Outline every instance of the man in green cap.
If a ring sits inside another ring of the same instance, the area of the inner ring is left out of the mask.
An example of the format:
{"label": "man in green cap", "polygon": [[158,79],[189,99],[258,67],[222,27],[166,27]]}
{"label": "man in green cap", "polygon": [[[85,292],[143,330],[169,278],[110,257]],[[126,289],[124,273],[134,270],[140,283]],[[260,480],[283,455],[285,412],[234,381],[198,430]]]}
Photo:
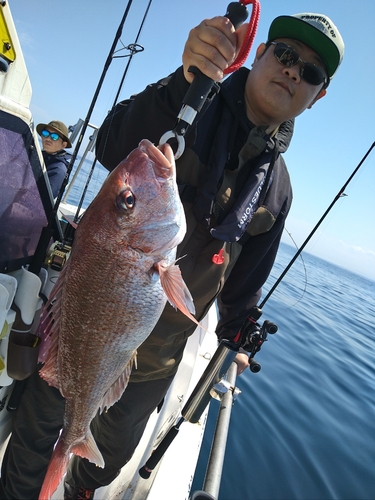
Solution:
{"label": "man in green cap", "polygon": [[[198,320],[202,319],[217,298],[219,321],[216,330],[219,339],[233,340],[261,296],[261,289],[273,265],[292,198],[289,176],[281,154],[288,148],[293,132],[294,119],[324,96],[343,57],[344,44],[336,27],[327,16],[310,12],[291,16],[281,16],[272,21],[267,42],[257,48],[252,69],[241,68],[222,82],[225,70],[235,58],[247,28],[243,25],[236,31],[228,18],[221,17],[205,20],[190,32],[183,54],[183,65],[170,76],[151,85],[130,100],[115,107],[102,125],[97,140],[97,158],[110,171],[144,138],[157,143],[165,131],[173,129],[185,95],[194,77],[187,68],[194,65],[210,78],[220,83],[220,92],[209,96],[205,108],[187,134],[185,151],[176,162],[178,182],[187,220],[187,235],[178,248],[178,256],[188,256],[179,260],[182,275],[193,296]],[[187,338],[195,329],[195,325],[167,304],[161,317],[151,334],[138,351],[138,367],[131,375],[129,384],[119,401],[92,421],[92,433],[107,465],[102,469],[82,458],[74,456],[65,479],[65,500],[92,499],[96,489],[109,484],[131,457],[142,435],[150,415],[163,399],[179,365]],[[52,452],[63,422],[64,401],[58,390],[49,386],[36,373],[29,378],[14,422],[13,431],[2,468],[1,481],[5,488],[2,498],[37,498]],[[240,350],[235,360],[240,374],[248,365],[248,355]]]}

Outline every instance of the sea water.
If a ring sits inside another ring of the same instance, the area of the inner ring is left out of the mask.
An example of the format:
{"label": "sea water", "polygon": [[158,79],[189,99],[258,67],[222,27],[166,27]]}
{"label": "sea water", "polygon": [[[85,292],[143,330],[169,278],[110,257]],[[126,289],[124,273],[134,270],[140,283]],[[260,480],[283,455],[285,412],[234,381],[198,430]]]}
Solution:
{"label": "sea water", "polygon": [[[99,162],[94,162],[94,158],[82,160],[82,158],[78,156],[74,164],[73,169],[70,175],[70,180],[72,185],[68,184],[66,192],[68,195],[62,198],[68,203],[77,206],[80,202],[83,209],[86,209],[98,192],[109,173]],[[91,176],[89,182],[87,180],[91,171]]]}
{"label": "sea water", "polygon": [[[289,271],[264,306],[261,322],[267,319],[278,325],[278,333],[268,336],[256,358],[263,368],[256,374],[247,371],[237,378],[237,387],[242,391],[233,406],[219,500],[375,500],[375,282],[371,281],[304,252]],[[213,401],[192,491],[201,489],[219,406],[218,401]],[[296,252],[290,245],[281,244],[277,259],[264,289],[263,299]],[[83,207],[94,197],[107,175],[107,171],[98,164],[94,172]],[[84,185],[81,181],[71,192],[67,202],[78,204]],[[89,171],[90,163],[84,162],[83,172]]]}
{"label": "sea water", "polygon": [[[233,406],[219,500],[371,500],[375,498],[375,283],[307,253],[303,253],[304,262],[297,260],[265,305],[261,321],[268,319],[278,325],[278,333],[269,336],[256,357],[263,368],[256,374],[247,371],[237,378],[237,387],[242,391]],[[193,489],[201,489],[219,404],[213,400]],[[297,250],[282,243],[263,297],[285,268]]]}

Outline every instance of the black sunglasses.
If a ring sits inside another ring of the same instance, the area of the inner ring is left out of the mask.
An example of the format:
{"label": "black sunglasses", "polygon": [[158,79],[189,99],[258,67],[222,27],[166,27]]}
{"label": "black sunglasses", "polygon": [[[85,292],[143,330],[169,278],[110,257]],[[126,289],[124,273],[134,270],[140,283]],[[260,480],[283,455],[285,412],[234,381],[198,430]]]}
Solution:
{"label": "black sunglasses", "polygon": [[287,67],[291,67],[299,63],[301,64],[300,76],[308,83],[312,85],[317,86],[323,83],[325,87],[328,82],[327,76],[321,68],[314,64],[302,60],[297,52],[290,46],[281,42],[268,42],[266,46],[274,45],[274,56],[280,63]]}
{"label": "black sunglasses", "polygon": [[49,132],[49,131],[45,129],[41,131],[41,136],[45,138],[48,138],[50,136],[53,141],[57,141],[60,137],[61,139],[60,135],[54,132]]}

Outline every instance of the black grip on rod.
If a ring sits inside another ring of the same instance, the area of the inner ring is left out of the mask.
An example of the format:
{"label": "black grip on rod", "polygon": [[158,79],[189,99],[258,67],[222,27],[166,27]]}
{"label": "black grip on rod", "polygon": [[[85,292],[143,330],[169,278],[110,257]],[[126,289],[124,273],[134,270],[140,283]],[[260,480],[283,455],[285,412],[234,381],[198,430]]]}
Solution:
{"label": "black grip on rod", "polygon": [[24,388],[26,383],[26,379],[22,380],[16,380],[10,397],[8,401],[7,408],[8,411],[14,411],[18,408]]}
{"label": "black grip on rod", "polygon": [[228,18],[232,23],[235,29],[236,29],[247,19],[248,15],[248,10],[246,6],[237,1],[238,2],[232,2],[228,5],[227,10],[224,16]]}
{"label": "black grip on rod", "polygon": [[177,425],[172,427],[168,432],[142,468],[139,470],[139,474],[143,479],[147,479],[150,477],[151,473],[157,465],[178,433],[180,424],[183,422],[183,418]]}
{"label": "black grip on rod", "polygon": [[[198,112],[200,111],[207,97],[215,83],[214,81],[202,73],[198,68],[192,66],[187,70],[194,74],[194,78],[183,100],[183,104],[192,108]],[[236,29],[248,18],[248,11],[245,5],[244,5],[239,2],[231,2],[228,6],[225,16],[230,20],[235,28]]]}

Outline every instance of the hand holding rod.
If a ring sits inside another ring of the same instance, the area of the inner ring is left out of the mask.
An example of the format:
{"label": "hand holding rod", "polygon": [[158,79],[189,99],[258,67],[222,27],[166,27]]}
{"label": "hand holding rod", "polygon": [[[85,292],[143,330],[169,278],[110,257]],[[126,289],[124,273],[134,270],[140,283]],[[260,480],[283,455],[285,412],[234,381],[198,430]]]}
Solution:
{"label": "hand holding rod", "polygon": [[[197,113],[201,110],[208,96],[216,84],[213,80],[202,73],[198,68],[192,66],[187,70],[194,74],[194,78],[183,100],[183,105],[177,118],[177,122],[173,130],[165,132],[160,139],[159,144],[165,144],[169,139],[176,138],[178,146],[174,156],[176,160],[184,153],[185,143],[184,137],[190,125],[192,125]],[[225,16],[230,20],[236,29],[248,18],[248,12],[247,7],[239,2],[231,2],[228,6]]]}
{"label": "hand holding rod", "polygon": [[[183,100],[183,105],[179,116],[187,113],[183,113],[184,108],[190,108],[195,111],[190,112],[195,115],[192,120],[187,122],[190,126],[196,114],[201,110],[206,99],[215,84],[214,80],[213,80],[202,73],[198,68],[192,66],[187,70],[194,74],[194,79],[189,88]],[[224,16],[228,18],[236,29],[248,18],[248,11],[245,5],[244,5],[239,2],[232,2],[227,6],[227,11]],[[180,130],[179,122],[174,130]],[[181,134],[184,135],[186,130]]]}

